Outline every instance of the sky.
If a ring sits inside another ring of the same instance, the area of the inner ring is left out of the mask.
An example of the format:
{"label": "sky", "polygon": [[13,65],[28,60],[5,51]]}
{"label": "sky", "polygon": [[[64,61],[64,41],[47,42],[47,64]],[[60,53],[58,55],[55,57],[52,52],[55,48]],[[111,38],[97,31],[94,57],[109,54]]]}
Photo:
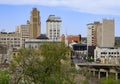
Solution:
{"label": "sky", "polygon": [[114,19],[115,21],[115,36],[120,36],[120,1],[118,0],[0,0],[0,31],[13,32],[15,31],[16,26],[26,24],[26,21],[30,19],[30,13],[32,10],[32,8],[36,8],[40,11],[41,29],[41,30],[43,34],[46,33],[46,21],[49,15],[53,15],[61,17],[62,22],[61,29],[61,34],[76,35],[77,35],[81,34],[83,38],[87,36],[87,24],[92,23],[95,21],[100,21],[101,23],[103,19]]}

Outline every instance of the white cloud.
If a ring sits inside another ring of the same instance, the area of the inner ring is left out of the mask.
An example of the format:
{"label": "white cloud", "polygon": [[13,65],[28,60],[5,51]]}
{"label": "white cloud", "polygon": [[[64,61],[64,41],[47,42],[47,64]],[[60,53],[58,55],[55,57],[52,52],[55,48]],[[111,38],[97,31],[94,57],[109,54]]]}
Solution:
{"label": "white cloud", "polygon": [[2,1],[0,0],[0,4],[8,4],[15,5],[30,4],[38,5],[53,6],[61,6],[69,8],[76,11],[89,13],[94,14],[103,14],[116,15],[120,15],[120,1],[118,0],[2,0]]}

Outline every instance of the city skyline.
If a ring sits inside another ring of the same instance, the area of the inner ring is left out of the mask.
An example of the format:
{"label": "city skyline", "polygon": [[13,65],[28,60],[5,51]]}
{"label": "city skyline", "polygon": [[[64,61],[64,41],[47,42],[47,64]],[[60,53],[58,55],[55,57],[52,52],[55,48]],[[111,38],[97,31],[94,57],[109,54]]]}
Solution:
{"label": "city skyline", "polygon": [[[119,11],[120,7],[118,2],[115,2],[115,0],[111,0],[108,2],[108,0],[95,1],[94,3],[89,1],[93,1],[91,0],[73,0],[75,1],[71,0],[70,2],[67,0],[60,0],[62,1],[55,0],[51,0],[51,2],[48,1],[50,0],[43,1],[45,0],[40,1],[38,0],[32,1],[24,0],[24,2],[17,1],[11,0],[3,0],[5,1],[0,1],[0,6],[1,13],[0,18],[0,31],[4,30],[12,32],[13,31],[15,31],[16,26],[26,24],[26,21],[30,19],[30,13],[33,7],[37,8],[40,12],[41,22],[41,29],[42,33],[46,33],[46,21],[49,15],[55,15],[61,17],[62,23],[62,29],[61,34],[66,34],[76,35],[80,34],[83,36],[81,37],[87,36],[87,24],[92,23],[95,21],[99,21],[102,22],[102,19],[114,19],[115,21],[115,36],[120,36],[119,30],[120,24],[120,16]],[[107,2],[107,3],[103,3],[103,2]],[[88,2],[89,4],[85,3]]]}

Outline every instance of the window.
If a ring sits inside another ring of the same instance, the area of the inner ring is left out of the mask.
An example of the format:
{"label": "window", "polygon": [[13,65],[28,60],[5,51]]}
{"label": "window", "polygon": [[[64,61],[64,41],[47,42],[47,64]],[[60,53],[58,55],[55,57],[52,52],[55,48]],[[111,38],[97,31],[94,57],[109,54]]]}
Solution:
{"label": "window", "polygon": [[119,52],[116,53],[119,54]]}
{"label": "window", "polygon": [[29,45],[29,48],[31,48],[31,45]]}
{"label": "window", "polygon": [[37,18],[33,18],[33,22],[37,22]]}
{"label": "window", "polygon": [[37,48],[37,45],[35,45],[35,48]]}

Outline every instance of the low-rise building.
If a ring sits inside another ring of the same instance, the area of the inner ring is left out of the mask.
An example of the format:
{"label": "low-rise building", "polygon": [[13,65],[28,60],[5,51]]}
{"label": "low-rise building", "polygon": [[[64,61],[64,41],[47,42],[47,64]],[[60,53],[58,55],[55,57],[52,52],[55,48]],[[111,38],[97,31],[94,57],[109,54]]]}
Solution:
{"label": "low-rise building", "polygon": [[18,33],[12,32],[6,33],[8,32],[0,32],[0,45],[4,45],[10,48],[17,48],[18,49],[22,47],[22,42],[21,35]]}
{"label": "low-rise building", "polygon": [[64,34],[60,37],[62,38],[62,42],[64,42],[68,45],[72,43],[72,42],[81,43],[81,35],[69,35],[65,36]]}
{"label": "low-rise building", "polygon": [[94,56],[94,61],[97,62],[98,61],[103,64],[120,64],[120,48],[114,48],[108,47],[110,48],[100,47],[96,47],[95,51],[93,52],[95,53]]}
{"label": "low-rise building", "polygon": [[87,45],[85,44],[74,44],[72,45],[71,58],[72,62],[75,63],[85,62],[87,58]]}
{"label": "low-rise building", "polygon": [[38,49],[42,43],[46,43],[55,42],[59,42],[57,43],[61,42],[61,40],[57,40],[55,41],[47,39],[49,38],[45,36],[47,35],[41,34],[40,36],[35,39],[26,39],[25,42],[25,48],[31,48]]}

